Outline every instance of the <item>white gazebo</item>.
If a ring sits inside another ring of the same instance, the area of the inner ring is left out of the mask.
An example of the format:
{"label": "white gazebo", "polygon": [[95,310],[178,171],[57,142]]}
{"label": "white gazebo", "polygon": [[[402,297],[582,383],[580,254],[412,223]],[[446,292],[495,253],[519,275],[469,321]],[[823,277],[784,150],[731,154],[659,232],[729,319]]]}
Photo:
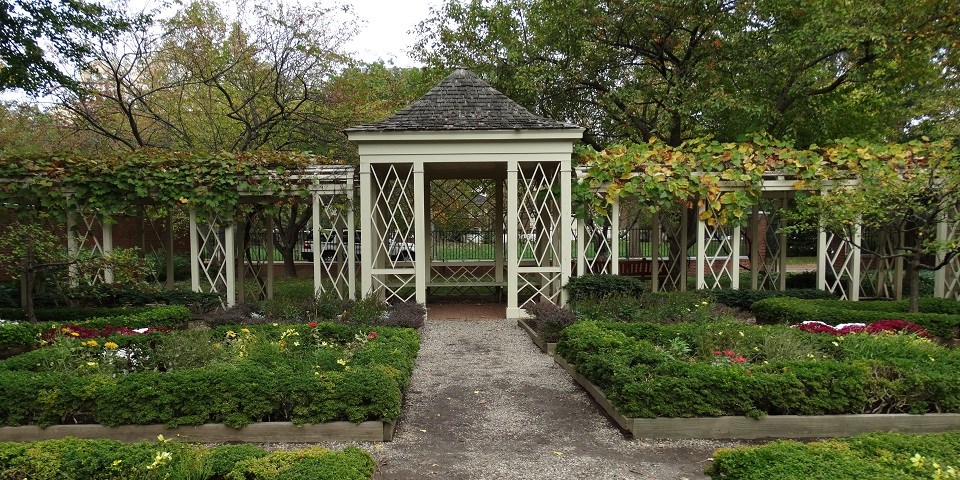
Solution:
{"label": "white gazebo", "polygon": [[[526,303],[544,300],[559,304],[566,302],[562,287],[571,275],[572,261],[571,156],[574,143],[580,139],[584,130],[577,126],[540,117],[524,109],[468,70],[457,69],[420,99],[382,122],[352,127],[345,132],[359,147],[361,295],[378,294],[390,301],[426,302],[428,290],[476,285],[506,287],[507,317],[523,317]],[[493,259],[466,260],[435,253],[431,245],[432,219],[435,215],[456,216],[465,196],[471,201],[492,202],[480,211],[492,229]],[[469,186],[456,187],[457,181],[470,181]]]}

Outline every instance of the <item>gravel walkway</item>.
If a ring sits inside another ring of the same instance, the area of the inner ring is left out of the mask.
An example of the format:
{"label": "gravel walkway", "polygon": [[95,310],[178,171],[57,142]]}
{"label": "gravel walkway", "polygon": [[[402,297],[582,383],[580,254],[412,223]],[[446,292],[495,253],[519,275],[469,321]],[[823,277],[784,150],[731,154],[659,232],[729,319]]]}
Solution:
{"label": "gravel walkway", "polygon": [[371,450],[380,462],[379,480],[435,478],[457,479],[656,479],[707,478],[702,472],[714,450],[732,443],[698,440],[687,441],[635,440],[627,438],[601,412],[600,408],[548,356],[541,354],[513,320],[435,321],[428,321],[422,332],[422,345],[395,439],[389,443],[362,446]]}

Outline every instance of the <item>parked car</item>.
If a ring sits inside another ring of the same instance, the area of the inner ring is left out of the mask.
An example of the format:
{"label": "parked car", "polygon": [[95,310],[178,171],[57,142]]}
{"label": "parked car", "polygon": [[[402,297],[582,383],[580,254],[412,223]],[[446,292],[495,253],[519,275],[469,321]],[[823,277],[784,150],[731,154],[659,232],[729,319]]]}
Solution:
{"label": "parked car", "polygon": [[[334,260],[338,251],[342,248],[345,253],[346,249],[348,230],[343,229],[339,233],[333,230],[329,230],[321,232],[320,236],[315,243],[312,231],[305,231],[301,257],[306,261],[313,261],[315,249],[320,252],[321,261],[328,263]],[[360,259],[360,231],[356,229],[355,234],[355,258]]]}

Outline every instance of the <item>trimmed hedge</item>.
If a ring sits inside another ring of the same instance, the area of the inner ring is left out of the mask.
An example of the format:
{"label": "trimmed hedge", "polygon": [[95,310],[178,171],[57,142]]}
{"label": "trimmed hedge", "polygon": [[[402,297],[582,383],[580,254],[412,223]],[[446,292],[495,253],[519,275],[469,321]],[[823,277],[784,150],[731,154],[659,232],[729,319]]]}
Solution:
{"label": "trimmed hedge", "polygon": [[783,326],[758,326],[732,322],[692,324],[634,324],[581,321],[563,331],[556,351],[604,392],[622,415],[637,418],[787,415],[808,415],[892,413],[960,412],[960,353],[915,336],[899,335],[882,336],[848,335],[842,341],[833,336],[812,334]]}
{"label": "trimmed hedge", "polygon": [[915,323],[937,338],[946,341],[957,338],[960,331],[960,301],[932,298],[922,298],[920,308],[922,313],[908,313],[906,301],[895,302],[890,301],[856,302],[836,300],[806,300],[790,298],[772,298],[758,301],[750,307],[759,324],[796,324],[806,321],[820,321],[833,325],[848,323],[868,323],[879,320],[891,319],[904,320]]}
{"label": "trimmed hedge", "polygon": [[[139,306],[141,307],[117,307],[113,308],[91,307],[37,308],[35,313],[38,323],[75,323],[92,318],[103,317],[113,317],[124,316],[145,311],[156,307]],[[0,308],[0,319],[19,321],[26,321],[26,316],[24,310],[20,308]]]}
{"label": "trimmed hedge", "polygon": [[[174,305],[115,309],[81,309],[80,320],[76,320],[77,316],[68,315],[74,309],[64,309],[62,314],[57,321],[39,322],[34,324],[26,323],[8,323],[0,324],[0,350],[19,348],[31,348],[36,345],[42,333],[65,324],[74,324],[97,329],[108,326],[125,327],[134,329],[147,327],[162,328],[175,328],[187,323],[190,319],[190,312],[186,307]],[[107,315],[93,317],[84,315],[94,312]]]}
{"label": "trimmed hedge", "polygon": [[755,302],[769,298],[784,297],[807,299],[837,299],[837,295],[825,290],[813,289],[789,289],[781,291],[771,290],[743,290],[723,289],[712,291],[713,296],[716,301],[727,306],[744,310],[750,310],[751,305]]}
{"label": "trimmed hedge", "polygon": [[572,277],[564,288],[568,292],[570,301],[574,302],[580,300],[622,296],[629,297],[640,296],[646,289],[645,284],[636,278],[609,274],[597,274]]}
{"label": "trimmed hedge", "polygon": [[876,433],[848,438],[804,443],[793,441],[778,441],[759,446],[717,450],[714,454],[712,464],[705,471],[712,479],[736,480],[823,480],[906,479],[927,480],[935,478],[958,478],[955,476],[936,476],[938,467],[943,475],[951,465],[955,471],[960,465],[960,431],[936,434],[914,435],[895,433]]}
{"label": "trimmed hedge", "polygon": [[[270,325],[235,328],[241,335],[225,327],[189,335],[210,335],[169,347],[175,350],[164,354],[186,365],[184,369],[146,365],[146,369],[131,372],[104,370],[97,363],[103,346],[84,347],[84,343],[69,338],[61,348],[48,347],[0,361],[0,425],[49,425],[65,423],[98,423],[106,426],[156,424],[172,426],[222,423],[236,428],[257,421],[291,421],[295,423],[320,423],[337,420],[392,420],[398,417],[419,346],[419,336],[414,329],[379,327],[375,338],[356,345],[348,356],[341,348],[314,348],[310,343],[315,336],[325,342],[353,341],[358,331],[345,325],[319,324],[314,330],[306,325]],[[163,347],[162,334],[111,337],[122,349],[145,349],[141,362],[155,361],[159,351],[150,349]],[[216,353],[212,355],[197,354],[197,345],[209,345],[208,338],[229,339],[233,344],[218,343],[207,349]],[[93,365],[87,366],[88,357],[72,360],[72,355],[94,349]],[[229,347],[233,356],[223,356]]]}
{"label": "trimmed hedge", "polygon": [[223,445],[214,447],[166,442],[149,442],[127,443],[110,440],[85,440],[69,438],[26,443],[0,442],[0,479],[59,480],[120,479],[164,478],[174,480],[370,480],[375,470],[375,462],[369,453],[354,447],[346,447],[341,452],[318,447],[289,451],[267,452],[251,445]]}

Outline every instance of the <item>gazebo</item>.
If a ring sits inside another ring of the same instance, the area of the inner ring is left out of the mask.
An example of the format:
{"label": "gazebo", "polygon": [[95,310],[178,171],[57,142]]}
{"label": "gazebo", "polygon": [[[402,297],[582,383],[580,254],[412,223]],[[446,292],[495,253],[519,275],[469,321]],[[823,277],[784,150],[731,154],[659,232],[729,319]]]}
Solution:
{"label": "gazebo", "polygon": [[[541,300],[562,304],[566,300],[562,288],[571,275],[572,261],[571,153],[574,143],[582,137],[583,129],[573,124],[555,121],[532,114],[468,70],[457,69],[420,99],[381,122],[356,126],[345,130],[349,138],[359,147],[361,295],[380,294],[385,300],[426,302],[428,288],[453,288],[474,285],[506,287],[507,318],[521,318],[525,303]],[[493,259],[467,261],[431,255],[431,225],[436,215],[456,216],[466,202],[492,202],[480,211],[492,228]],[[455,186],[461,181],[470,181],[469,185]]]}

